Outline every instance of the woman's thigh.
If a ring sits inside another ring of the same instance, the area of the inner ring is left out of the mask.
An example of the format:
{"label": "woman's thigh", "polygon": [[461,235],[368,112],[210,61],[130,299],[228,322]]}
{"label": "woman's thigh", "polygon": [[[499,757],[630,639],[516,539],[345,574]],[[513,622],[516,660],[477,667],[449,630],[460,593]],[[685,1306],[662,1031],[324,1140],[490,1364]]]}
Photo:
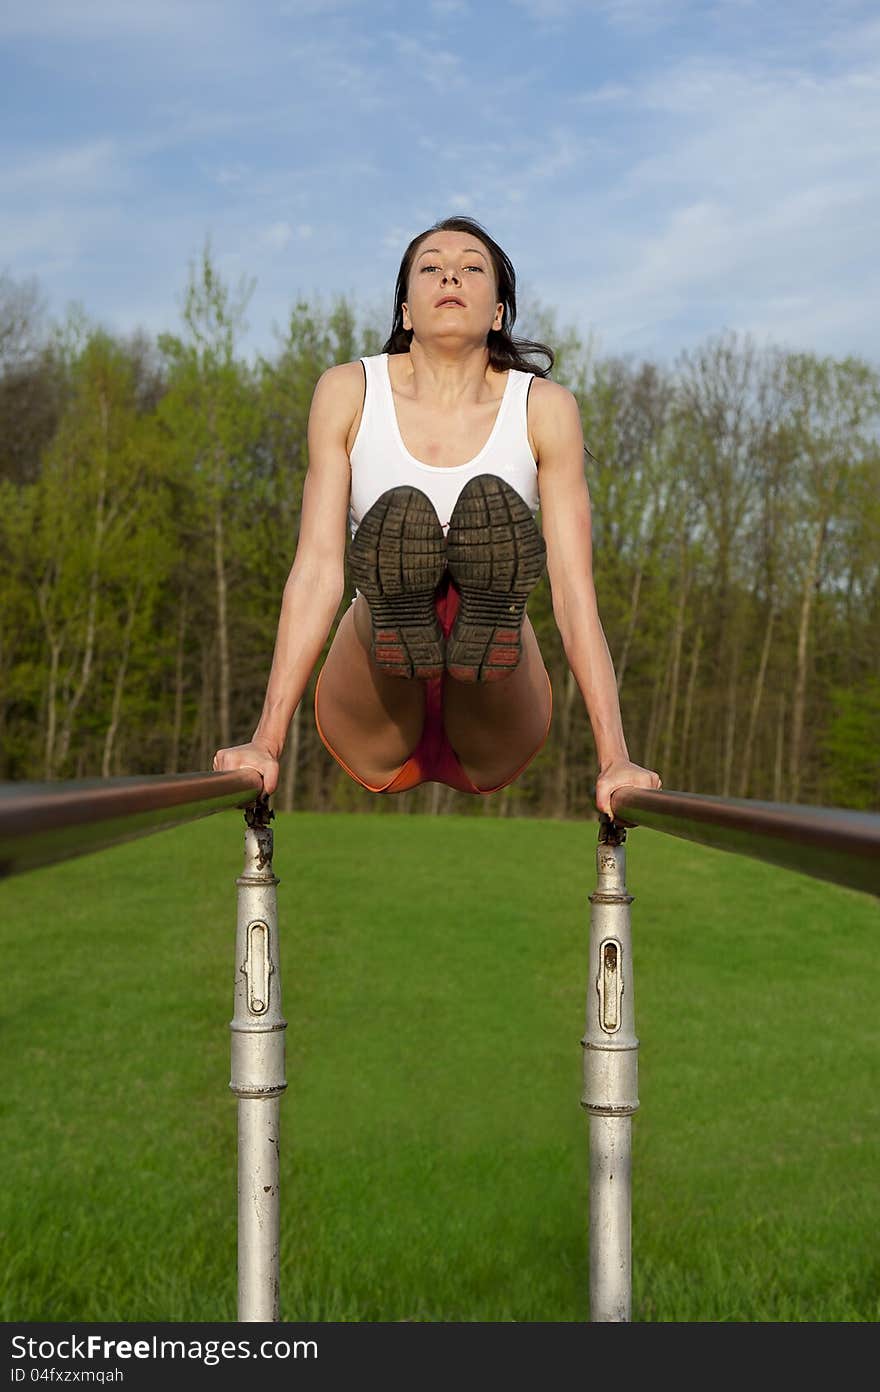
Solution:
{"label": "woman's thigh", "polygon": [[323,667],[317,701],[317,716],[326,739],[346,765],[368,784],[379,786],[388,782],[403,765],[419,741],[424,721],[425,699],[422,682],[387,676],[377,667],[368,650],[371,617],[363,595],[342,616]]}
{"label": "woman's thigh", "polygon": [[[422,682],[386,676],[369,656],[370,615],[363,595],[342,617],[322,670],[317,713],[324,736],[343,762],[367,784],[380,786],[391,780],[416,748],[423,730],[426,698]],[[548,678],[533,627],[527,617],[523,628],[523,655],[517,667],[501,681],[492,683],[460,683],[448,678],[444,683],[443,716],[446,737],[474,785],[489,788],[501,784],[530,759],[546,738],[553,703]]]}
{"label": "woman's thigh", "polygon": [[490,788],[504,782],[535,754],[547,736],[552,707],[550,684],[537,639],[530,621],[526,617],[523,628],[523,654],[517,667],[504,680],[488,683],[464,683],[448,680],[444,689],[444,722],[447,738],[470,779],[476,786]]}

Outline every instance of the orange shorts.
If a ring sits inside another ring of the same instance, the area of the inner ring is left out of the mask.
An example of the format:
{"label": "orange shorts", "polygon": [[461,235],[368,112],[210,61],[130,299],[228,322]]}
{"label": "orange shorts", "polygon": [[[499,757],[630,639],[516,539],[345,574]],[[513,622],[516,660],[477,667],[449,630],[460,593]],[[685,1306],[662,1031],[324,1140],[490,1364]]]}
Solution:
{"label": "orange shorts", "polygon": [[[314,709],[316,725],[319,735],[327,750],[348,775],[368,791],[375,793],[397,793],[407,791],[425,782],[433,781],[445,784],[461,792],[486,795],[497,791],[516,780],[544,745],[548,736],[552,717],[552,687],[547,676],[551,706],[547,729],[540,743],[519,768],[500,784],[490,788],[479,788],[469,778],[447,738],[443,722],[443,691],[449,676],[445,673],[424,683],[426,699],[424,726],[417,746],[398,772],[384,785],[374,786],[365,782],[343,761],[328,741],[321,727],[318,712],[318,699],[323,667],[315,687]],[[448,638],[458,609],[459,594],[446,575],[438,590],[435,605],[444,634]]]}

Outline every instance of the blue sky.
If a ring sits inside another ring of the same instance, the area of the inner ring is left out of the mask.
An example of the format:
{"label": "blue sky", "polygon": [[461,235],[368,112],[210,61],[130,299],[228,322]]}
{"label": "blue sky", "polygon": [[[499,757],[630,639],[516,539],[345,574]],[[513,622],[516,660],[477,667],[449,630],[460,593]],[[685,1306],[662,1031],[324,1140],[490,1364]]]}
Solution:
{"label": "blue sky", "polygon": [[227,280],[256,277],[245,348],[270,353],[296,299],[346,295],[385,329],[397,268],[407,240],[440,216],[463,211],[479,219],[514,259],[522,302],[554,309],[560,327],[574,326],[599,352],[667,359],[727,328],[782,346],[878,360],[880,204],[880,5],[871,0],[419,0],[77,0],[5,0],[0,10],[0,269],[19,279],[36,277],[54,318],[75,300],[96,320],[118,331],[177,329],[188,266],[207,242]]}

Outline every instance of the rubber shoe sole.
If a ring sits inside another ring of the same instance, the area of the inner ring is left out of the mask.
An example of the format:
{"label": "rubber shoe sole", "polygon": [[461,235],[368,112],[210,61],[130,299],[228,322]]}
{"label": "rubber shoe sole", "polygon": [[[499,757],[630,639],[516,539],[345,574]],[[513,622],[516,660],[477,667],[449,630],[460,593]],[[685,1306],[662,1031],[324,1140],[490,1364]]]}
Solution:
{"label": "rubber shoe sole", "polygon": [[528,596],[543,574],[547,547],[526,503],[508,483],[495,475],[479,475],[465,486],[454,507],[446,539],[449,575],[460,593],[460,607],[446,647],[446,668],[451,677],[462,682],[491,682],[505,679],[519,663],[522,655],[522,628]]}
{"label": "rubber shoe sole", "polygon": [[383,493],[365,514],[350,545],[349,560],[352,579],[368,601],[372,620],[371,653],[378,667],[389,676],[429,680],[442,675],[445,663],[445,640],[435,609],[435,592],[446,567],[446,546],[442,526],[430,500],[419,490],[405,484]]}

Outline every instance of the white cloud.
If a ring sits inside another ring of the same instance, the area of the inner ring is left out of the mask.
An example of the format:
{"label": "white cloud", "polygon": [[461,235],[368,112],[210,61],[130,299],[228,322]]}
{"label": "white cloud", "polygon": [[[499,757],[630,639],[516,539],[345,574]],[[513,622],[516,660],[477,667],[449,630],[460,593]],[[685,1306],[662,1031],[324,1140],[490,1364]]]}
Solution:
{"label": "white cloud", "polygon": [[280,0],[277,8],[280,15],[289,17],[299,21],[307,20],[316,17],[325,17],[330,12],[339,12],[363,7],[365,0]]}
{"label": "white cloud", "polygon": [[405,66],[404,78],[407,83],[416,84],[416,90],[423,81],[441,93],[460,86],[464,80],[463,64],[459,55],[424,42],[419,38],[393,30],[389,35],[399,58]]}
{"label": "white cloud", "polygon": [[694,4],[696,0],[513,0],[514,4],[541,26],[557,28],[584,16],[604,20],[612,27],[643,32],[649,32],[675,21],[681,12]]}
{"label": "white cloud", "polygon": [[[79,298],[90,312],[150,324],[177,316],[175,297],[208,232],[232,265],[259,278],[254,332],[301,294],[343,292],[352,276],[357,293],[389,300],[399,258],[411,236],[453,210],[473,214],[507,249],[539,300],[600,331],[608,346],[674,347],[710,326],[772,327],[804,342],[857,350],[878,339],[870,317],[880,200],[874,176],[880,115],[880,25],[860,0],[784,0],[770,8],[747,0],[516,0],[503,32],[493,26],[494,8],[462,0],[433,0],[419,12],[395,0],[300,0],[250,8],[243,1],[78,4],[11,2],[0,8],[0,38],[15,39],[16,97],[0,138],[0,267],[42,277],[52,305]],[[594,63],[583,59],[586,36],[597,38]],[[674,48],[667,40],[664,15],[677,24]]]}
{"label": "white cloud", "polygon": [[305,82],[310,89],[321,94],[330,103],[338,105],[341,96],[345,95],[354,105],[376,107],[386,104],[391,96],[384,88],[380,68],[371,58],[372,40],[360,34],[345,36],[321,36],[313,38],[298,37],[283,49],[284,65],[292,65],[289,76],[299,82]]}
{"label": "white cloud", "polygon": [[570,100],[575,104],[615,104],[633,100],[632,87],[618,82],[604,82],[597,86],[577,93]]}
{"label": "white cloud", "polygon": [[745,202],[776,200],[786,191],[815,189],[825,181],[835,187],[842,179],[860,184],[873,202],[878,186],[868,173],[875,163],[880,114],[880,74],[855,73],[821,79],[809,73],[754,71],[704,64],[689,64],[645,85],[641,100],[647,111],[674,118],[666,135],[654,140],[651,154],[633,164],[620,183],[620,192],[626,196],[665,189],[686,188],[721,191],[731,200],[732,213]]}
{"label": "white cloud", "polygon": [[217,183],[222,186],[232,186],[241,184],[247,173],[246,165],[240,164],[233,165],[221,167],[213,176]]}
{"label": "white cloud", "polygon": [[589,241],[591,280],[576,296],[584,310],[624,341],[643,337],[651,326],[674,325],[679,338],[690,318],[700,333],[706,321],[748,328],[808,347],[822,340],[877,354],[877,341],[865,288],[847,277],[847,266],[873,268],[880,199],[876,182],[868,177],[880,114],[866,109],[863,86],[848,79],[822,81],[805,75],[751,74],[717,68],[673,71],[644,88],[645,108],[688,118],[687,127],[654,134],[651,153],[623,172],[615,187],[594,207]]}
{"label": "white cloud", "polygon": [[81,198],[119,182],[121,175],[118,146],[106,138],[73,145],[40,150],[11,162],[0,163],[0,192],[7,196],[40,193],[55,197],[66,192]]}
{"label": "white cloud", "polygon": [[[843,59],[863,63],[873,54],[875,58],[880,48],[880,19],[876,14],[876,8],[872,3],[867,6],[872,12],[870,17],[863,20],[852,20],[844,25],[829,23],[829,18],[840,18],[840,0],[838,0],[837,13],[826,14],[818,42],[821,48]],[[847,14],[844,7],[844,19]]]}
{"label": "white cloud", "polygon": [[276,222],[265,228],[261,238],[262,243],[273,250],[283,250],[291,240],[293,231],[289,223],[281,221]]}
{"label": "white cloud", "polygon": [[570,18],[583,8],[583,0],[513,0],[514,5],[525,12],[533,19],[540,23],[547,24],[556,24]]}
{"label": "white cloud", "polygon": [[122,36],[166,36],[188,30],[196,23],[205,23],[210,20],[211,6],[203,0],[191,0],[184,6],[173,0],[151,0],[151,4],[143,4],[136,0],[91,0],[86,4],[73,4],[65,0],[6,0],[0,11],[0,37],[79,40],[86,43]]}

